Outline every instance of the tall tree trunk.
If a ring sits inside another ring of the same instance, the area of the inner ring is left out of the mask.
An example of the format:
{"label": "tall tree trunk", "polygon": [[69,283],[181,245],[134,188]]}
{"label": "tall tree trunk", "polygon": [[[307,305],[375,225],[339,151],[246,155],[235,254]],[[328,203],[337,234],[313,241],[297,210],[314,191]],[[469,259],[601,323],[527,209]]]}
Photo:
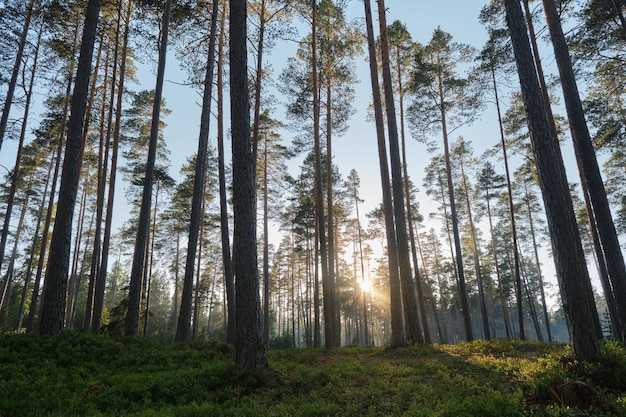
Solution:
{"label": "tall tree trunk", "polygon": [[[445,109],[442,105],[441,109],[442,125],[444,148],[444,155],[446,170],[447,183],[452,231],[454,239],[454,257],[456,266],[459,290],[459,295],[463,318],[466,340],[471,341],[474,339],[472,327],[471,313],[469,304],[463,265],[462,253],[455,198],[454,186],[453,183],[447,127],[446,120]],[[440,92],[443,87],[440,85]]]}
{"label": "tall tree trunk", "polygon": [[113,135],[113,139],[111,163],[109,178],[109,186],[107,200],[107,206],[101,263],[98,272],[96,284],[94,303],[94,311],[91,329],[92,334],[98,333],[100,329],[104,304],[104,297],[107,274],[111,235],[117,168],[120,135],[124,85],[126,74],[126,65],[128,53],[128,42],[130,29],[131,15],[133,4],[133,0],[128,0],[121,55],[119,82],[117,90],[116,114],[115,129]]}
{"label": "tall tree trunk", "polygon": [[204,83],[204,90],[200,126],[200,130],[195,169],[188,243],[180,313],[178,320],[177,330],[175,341],[181,342],[189,339],[189,329],[191,317],[192,303],[193,279],[200,224],[202,212],[208,154],[208,148],[214,69],[219,1],[214,1],[212,6],[209,45]]}
{"label": "tall tree trunk", "polygon": [[[491,80],[493,85],[498,121],[503,158],[505,170],[507,189],[507,197],[509,212],[509,217],[512,239],[512,243],[515,248],[518,246],[517,231],[515,220],[515,209],[513,200],[512,185],[507,153],[507,149],[499,98],[495,74],[495,70],[491,67]],[[505,329],[509,338],[512,335],[505,298],[503,292],[500,277],[498,283],[499,287],[500,299],[503,311],[503,317],[505,321]],[[521,278],[519,254],[515,250],[514,259],[514,265],[516,288],[521,286],[516,283],[521,282]],[[519,322],[523,327],[523,314],[519,296],[517,299],[518,305]],[[520,339],[524,341],[525,334],[520,330]],[[494,246],[494,258],[497,266],[496,252]]]}
{"label": "tall tree trunk", "polygon": [[[76,307],[80,285],[82,277],[77,274],[78,267],[82,246],[84,233],[83,233],[87,203],[87,196],[90,195],[90,170],[87,169],[83,183],[82,196],[78,212],[77,225],[77,230],[73,248],[74,252],[72,256],[72,263],[70,269],[67,294],[68,300],[66,311],[66,327],[71,330],[74,328],[74,323],[76,311]],[[87,235],[87,245],[89,245],[91,236],[91,223]],[[81,273],[84,266],[81,262]]]}
{"label": "tall tree trunk", "polygon": [[125,321],[125,335],[135,337],[138,333],[142,280],[145,266],[144,262],[148,235],[152,197],[152,188],[154,181],[154,177],[157,145],[159,136],[159,126],[167,48],[170,17],[173,0],[166,0],[162,24],[162,32],[160,42],[156,85],[153,106],[152,119],[145,176],[134,251],[129,288],[129,298],[128,309]]}
{"label": "tall tree trunk", "polygon": [[[426,300],[424,294],[424,285],[429,285],[423,281],[420,272],[417,258],[416,239],[413,224],[413,217],[412,213],[411,200],[406,151],[405,119],[404,104],[404,90],[400,71],[397,71],[399,96],[400,128],[401,150],[404,188],[406,203],[406,211],[412,258],[415,271],[415,281],[424,337],[426,345],[432,343],[428,322],[426,307]],[[437,321],[437,315],[435,310],[434,315]]]}
{"label": "tall tree trunk", "polygon": [[531,139],[544,200],[555,260],[557,276],[561,290],[564,309],[568,324],[573,351],[576,357],[581,360],[598,361],[601,355],[598,339],[598,330],[592,316],[597,316],[595,305],[589,301],[589,278],[569,191],[567,180],[564,176],[563,162],[556,149],[546,114],[546,107],[534,68],[532,55],[520,4],[514,0],[504,0],[507,24],[513,44],[521,87],[531,133]]}
{"label": "tall tree trunk", "polygon": [[527,208],[529,220],[530,229],[532,240],[538,279],[539,281],[541,299],[548,338],[548,342],[552,343],[552,335],[550,327],[549,315],[548,313],[543,279],[543,275],[542,275],[537,244],[533,218],[529,203],[528,194],[528,190],[525,182],[524,186],[527,198],[526,197]]}
{"label": "tall tree trunk", "polygon": [[[27,333],[35,330],[36,324],[35,318],[37,314],[39,297],[39,293],[48,244],[48,239],[56,194],[56,186],[59,178],[59,174],[62,158],[61,158],[64,147],[67,121],[70,107],[71,91],[74,75],[75,60],[72,60],[69,67],[67,84],[66,87],[61,127],[57,145],[55,163],[52,183],[49,198],[43,230],[41,247],[39,251],[39,255],[34,284],[33,293],[29,308],[29,313],[25,325]],[[77,47],[80,25],[77,21],[74,33],[72,51],[75,52]]]}
{"label": "tall tree trunk", "polygon": [[479,299],[484,337],[487,341],[491,339],[486,301],[485,291],[480,262],[480,255],[478,247],[478,242],[476,236],[476,232],[471,207],[469,191],[464,170],[463,158],[461,157],[460,163],[463,188],[466,195],[466,205],[470,230],[470,233],[473,245],[474,264],[479,294]]}
{"label": "tall tree trunk", "polygon": [[[257,45],[257,57],[255,79],[254,104],[252,134],[252,157],[255,164],[258,159],[258,149],[259,135],[260,119],[261,97],[261,92],[263,80],[263,60],[264,44],[266,25],[267,22],[265,18],[266,8],[266,0],[261,0],[261,6],[259,14],[260,19],[259,26],[259,37]],[[256,164],[254,168],[256,177]]]}
{"label": "tall tree trunk", "polygon": [[45,288],[42,300],[42,310],[39,333],[60,336],[64,316],[66,297],[66,289],[69,265],[70,245],[73,215],[83,154],[83,130],[91,70],[91,66],[101,0],[89,0],[87,5],[74,91],[71,102],[71,113],[68,125],[68,133],[55,222],[50,247],[50,253],[46,275]]}
{"label": "tall tree trunk", "polygon": [[409,257],[406,217],[404,202],[403,182],[398,133],[389,58],[389,49],[387,35],[386,12],[384,0],[378,0],[378,11],[380,30],[380,40],[382,60],[383,84],[385,95],[385,106],[388,126],[393,195],[393,202],[398,252],[398,260],[400,271],[400,278],[402,289],[402,298],[404,311],[406,338],[409,343],[424,343],[422,332],[420,327],[418,311]]}
{"label": "tall tree trunk", "polygon": [[326,80],[326,157],[327,161],[326,166],[327,215],[328,237],[328,265],[329,283],[331,284],[333,296],[333,306],[334,326],[333,333],[335,338],[334,345],[341,346],[341,327],[339,297],[338,289],[336,281],[336,271],[339,269],[335,267],[336,252],[335,247],[336,240],[335,235],[334,206],[333,187],[333,164],[332,141],[332,97],[331,80]]}
{"label": "tall tree trunk", "polygon": [[[26,264],[26,269],[23,288],[22,289],[21,299],[18,311],[15,329],[19,332],[22,328],[25,311],[25,305],[32,274],[32,270],[37,243],[39,240],[39,234],[43,213],[46,206],[46,197],[48,192],[48,188],[52,173],[55,159],[51,157],[48,165],[46,178],[40,203],[36,218],[36,222],[32,242],[29,249],[28,260]],[[31,298],[32,299],[34,297],[34,293]]]}
{"label": "tall tree trunk", "polygon": [[173,341],[177,332],[177,322],[179,307],[179,270],[180,246],[181,232],[178,228],[176,238],[176,250],[174,264],[174,290],[172,303],[171,318],[173,324],[172,339]]}
{"label": "tall tree trunk", "polygon": [[[555,58],[559,71],[563,94],[576,156],[582,169],[581,174],[584,179],[591,202],[599,236],[601,241],[608,272],[613,288],[622,328],[626,321],[626,267],[607,198],[606,193],[585,117],[568,48],[554,0],[543,0],[543,4],[549,31],[555,54]],[[626,337],[623,333],[618,336],[623,342]]]}
{"label": "tall tree trunk", "polygon": [[354,195],[355,201],[355,205],[357,221],[358,233],[358,241],[361,277],[362,285],[361,289],[363,316],[363,325],[364,345],[367,346],[369,345],[368,319],[367,309],[366,289],[366,282],[364,262],[362,241],[363,241],[360,219],[358,203],[359,203],[359,198],[356,191],[356,186],[355,188]]}
{"label": "tall tree trunk", "polygon": [[401,286],[400,282],[398,260],[397,245],[393,213],[392,200],[390,188],[389,172],[384,129],[384,120],[378,75],[376,48],[373,27],[373,20],[370,0],[364,0],[368,45],[370,73],[374,107],[381,178],[383,199],[383,207],[385,222],[388,260],[389,264],[391,327],[391,346],[395,348],[406,346],[406,340],[404,331]]}
{"label": "tall tree trunk", "polygon": [[22,30],[14,64],[11,75],[11,79],[9,83],[1,117],[0,118],[0,149],[1,149],[8,122],[8,119],[15,89],[17,85],[17,80],[22,62],[23,55],[34,10],[35,0],[30,0],[27,11],[27,13]]}
{"label": "tall tree trunk", "polygon": [[[106,185],[106,179],[108,168],[108,159],[110,136],[105,138],[105,122],[106,110],[105,101],[107,98],[109,84],[110,46],[110,40],[106,47],[106,55],[104,65],[105,69],[102,87],[102,103],[100,109],[99,144],[97,156],[98,160],[96,173],[97,177],[95,227],[87,296],[86,305],[82,328],[86,331],[90,329],[93,310],[93,303],[94,293],[100,262],[102,234],[102,221],[104,210],[104,201]],[[112,116],[112,108],[115,91],[115,82],[116,66],[113,64],[114,70],[111,79],[111,97],[109,101],[109,120]],[[117,46],[116,44],[113,62],[117,62]],[[107,126],[111,126],[110,119]],[[119,19],[118,22],[118,27],[117,31],[119,31]]]}
{"label": "tall tree trunk", "polygon": [[[197,341],[199,325],[200,303],[200,288],[202,272],[202,256],[204,233],[204,228],[205,206],[206,199],[203,199],[202,203],[200,227],[198,238],[197,259],[197,265],[195,271],[196,279],[194,291],[193,314],[193,324],[191,338],[192,340]],[[202,192],[203,196],[206,191],[206,181]]]}
{"label": "tall tree trunk", "polygon": [[233,183],[238,185],[233,190],[234,228],[234,246],[237,252],[235,267],[236,324],[237,330],[235,357],[237,369],[251,369],[268,366],[261,325],[256,238],[255,192],[254,163],[252,159],[252,148],[250,126],[250,109],[247,72],[247,16],[245,0],[230,0],[230,76],[231,116],[233,176]]}
{"label": "tall tree trunk", "polygon": [[227,302],[227,324],[226,341],[231,344],[234,344],[236,339],[236,314],[235,283],[230,244],[225,166],[224,135],[223,84],[223,64],[225,37],[226,11],[226,5],[224,5],[222,11],[220,26],[220,35],[217,68],[217,136],[218,158],[219,194],[220,206],[220,222],[222,257],[224,270],[225,294]]}
{"label": "tall tree trunk", "polygon": [[157,186],[155,191],[154,206],[152,218],[149,242],[148,242],[146,255],[147,263],[145,278],[145,306],[143,320],[143,335],[144,337],[148,335],[148,323],[150,315],[150,301],[151,296],[153,272],[154,258],[154,251],[156,239],[158,208],[158,200],[161,182],[157,181]]}
{"label": "tall tree trunk", "polygon": [[[14,275],[14,267],[20,240],[20,238],[28,206],[29,198],[30,196],[27,194],[20,211],[20,217],[17,225],[14,242],[5,277],[4,285],[2,289],[2,293],[0,295],[0,312],[7,313],[10,300]],[[6,316],[0,314],[0,322],[6,325]],[[31,174],[29,181],[29,189],[32,183],[34,174]]]}
{"label": "tall tree trunk", "polygon": [[263,159],[263,293],[264,308],[263,327],[264,341],[266,349],[269,348],[270,336],[270,329],[269,276],[269,220],[268,191],[269,193],[268,182],[269,178],[268,173],[268,142],[266,134],[264,140]]}
{"label": "tall tree trunk", "polygon": [[487,189],[487,196],[486,201],[489,225],[490,234],[492,241],[492,252],[494,260],[494,264],[497,280],[499,296],[499,301],[500,301],[505,329],[506,338],[510,339],[512,334],[509,323],[508,309],[502,283],[502,277],[499,266],[499,261],[497,251],[497,246],[496,237],[494,232],[492,216],[490,202],[489,189]]}
{"label": "tall tree trunk", "polygon": [[325,226],[323,189],[320,134],[320,113],[319,90],[319,76],[317,66],[317,0],[311,0],[312,14],[311,51],[312,82],[313,96],[313,113],[314,124],[313,128],[315,160],[315,209],[318,226],[319,251],[321,258],[322,288],[323,295],[324,337],[325,347],[329,349],[335,347],[335,323],[334,304],[335,296],[329,270],[329,263],[334,261],[329,258],[326,237]]}

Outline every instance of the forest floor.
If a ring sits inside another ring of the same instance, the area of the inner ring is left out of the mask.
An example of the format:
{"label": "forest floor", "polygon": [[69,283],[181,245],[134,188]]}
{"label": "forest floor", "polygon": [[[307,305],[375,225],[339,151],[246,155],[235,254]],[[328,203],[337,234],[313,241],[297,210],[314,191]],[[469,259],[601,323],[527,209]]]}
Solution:
{"label": "forest floor", "polygon": [[0,335],[0,416],[181,416],[439,416],[461,417],[570,416],[626,416],[626,349],[615,343],[603,344],[604,359],[598,364],[580,363],[574,360],[567,345],[499,340],[446,345],[413,346],[394,350],[371,347],[347,347],[333,350],[313,349],[270,350],[269,355],[270,369],[252,373],[235,371],[233,349],[217,342],[199,342],[187,344],[166,344],[144,339],[97,337],[79,333],[68,333],[59,338],[25,335]]}

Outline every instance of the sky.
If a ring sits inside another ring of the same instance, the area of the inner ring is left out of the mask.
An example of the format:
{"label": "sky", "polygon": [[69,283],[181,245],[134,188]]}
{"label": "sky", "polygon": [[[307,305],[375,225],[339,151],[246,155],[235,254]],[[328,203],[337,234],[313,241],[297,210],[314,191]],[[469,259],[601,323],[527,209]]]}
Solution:
{"label": "sky", "polygon": [[[354,168],[360,175],[362,187],[361,194],[366,200],[365,205],[372,208],[378,204],[381,198],[377,148],[374,124],[366,120],[368,107],[371,100],[371,90],[368,65],[365,56],[357,58],[357,77],[360,81],[355,87],[356,95],[354,105],[356,112],[350,121],[350,127],[344,136],[336,138],[333,143],[334,159],[344,177]],[[438,26],[452,35],[455,41],[470,44],[480,49],[488,37],[477,19],[485,0],[457,1],[455,6],[451,8],[449,3],[437,2],[421,2],[405,0],[387,0],[388,24],[396,20],[403,21],[416,42],[427,43]],[[165,85],[164,96],[172,113],[166,120],[167,126],[165,136],[171,144],[173,166],[177,165],[196,149],[199,123],[199,96],[178,84],[185,79],[185,74],[177,70],[175,62],[170,58],[166,78],[171,81]],[[423,169],[430,159],[425,150],[425,146],[413,140],[408,140],[408,155],[410,174],[420,186]],[[497,126],[493,123],[489,137],[485,136],[485,127],[479,124],[455,131],[475,143],[477,150],[484,147],[479,142],[486,141],[485,146],[490,146],[497,137]],[[278,43],[266,59],[272,64],[276,78],[284,67],[287,59],[294,51],[292,46]],[[347,11],[348,20],[363,19],[364,13],[362,0],[352,0]],[[279,103],[274,118],[284,119],[284,110]],[[284,140],[288,142],[294,133],[284,129],[281,133]],[[306,28],[301,28],[300,36],[306,35]],[[150,88],[149,83],[141,88]]]}

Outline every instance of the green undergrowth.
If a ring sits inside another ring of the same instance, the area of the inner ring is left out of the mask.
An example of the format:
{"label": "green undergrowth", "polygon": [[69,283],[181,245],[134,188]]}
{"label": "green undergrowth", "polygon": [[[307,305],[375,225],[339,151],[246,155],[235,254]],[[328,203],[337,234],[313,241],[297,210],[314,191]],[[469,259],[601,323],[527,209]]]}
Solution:
{"label": "green undergrowth", "polygon": [[[334,350],[313,349],[269,351],[270,369],[250,373],[235,371],[233,349],[220,343],[165,344],[147,339],[98,337],[80,333],[68,333],[59,338],[28,335],[0,335],[0,416],[253,416],[377,416],[492,417],[541,416],[555,417],[578,416],[626,416],[626,350],[618,344],[608,343],[603,346],[604,360],[599,364],[580,363],[574,360],[567,345],[498,340],[446,345],[414,346],[398,349],[347,347]],[[576,407],[559,402],[550,393],[554,386],[571,381],[584,382],[593,392],[594,400],[588,404]]]}

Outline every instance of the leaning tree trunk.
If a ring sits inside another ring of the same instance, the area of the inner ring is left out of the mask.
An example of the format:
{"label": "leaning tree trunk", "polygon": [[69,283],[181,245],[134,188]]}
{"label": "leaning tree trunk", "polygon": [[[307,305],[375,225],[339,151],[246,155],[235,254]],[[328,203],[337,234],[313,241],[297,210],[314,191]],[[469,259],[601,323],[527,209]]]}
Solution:
{"label": "leaning tree trunk", "polygon": [[5,99],[5,102],[0,120],[0,148],[1,150],[6,129],[8,123],[8,119],[15,89],[17,85],[17,79],[19,75],[19,71],[22,64],[22,60],[34,9],[35,0],[30,0],[20,39],[11,77],[7,91],[7,95]]}
{"label": "leaning tree trunk", "polygon": [[36,245],[39,238],[39,232],[42,218],[45,207],[46,198],[51,175],[54,164],[54,158],[50,158],[47,170],[47,173],[39,207],[37,213],[32,242],[28,250],[28,259],[26,263],[26,270],[22,289],[21,298],[16,321],[15,330],[19,332],[22,328],[25,310],[25,305],[31,279],[33,262],[36,250]]}
{"label": "leaning tree trunk", "polygon": [[[10,176],[11,184],[9,190],[3,227],[0,234],[0,271],[3,263],[11,217],[16,193],[19,180],[21,161],[31,104],[36,71],[38,62],[39,50],[43,30],[40,30],[35,50],[29,83],[26,89],[26,99],[16,156],[15,164]],[[0,311],[5,300],[6,293],[9,288],[9,278],[13,275],[8,273],[5,282],[4,289],[0,298]],[[21,225],[17,230],[17,236],[21,232]],[[15,242],[20,240],[16,237]],[[24,221],[21,217],[20,222]]]}
{"label": "leaning tree trunk", "polygon": [[[539,281],[540,293],[542,304],[548,339],[548,342],[552,343],[552,335],[550,325],[549,316],[547,308],[543,278],[539,257],[538,248],[535,231],[533,218],[529,203],[529,199],[526,197],[527,210],[529,219],[530,231],[533,243],[533,249],[534,253],[538,279]],[[524,185],[526,194],[528,197],[528,191],[525,183]]]}
{"label": "leaning tree trunk", "polygon": [[68,133],[55,222],[50,247],[50,254],[46,273],[45,288],[42,300],[42,309],[39,332],[44,334],[59,336],[62,328],[65,308],[67,279],[69,266],[70,244],[72,229],[72,222],[83,152],[83,128],[91,70],[91,66],[101,0],[89,0],[87,5],[74,91],[71,103],[71,113],[68,125]]}
{"label": "leaning tree trunk", "polygon": [[400,271],[400,277],[402,289],[402,298],[404,310],[405,326],[407,341],[411,343],[424,343],[423,337],[419,322],[419,318],[409,256],[405,206],[404,201],[403,183],[398,133],[389,58],[386,18],[386,11],[384,0],[378,0],[378,12],[380,28],[380,38],[382,61],[383,83],[385,95],[385,106],[387,118],[392,179],[393,203],[398,249],[398,260]]}
{"label": "leaning tree trunk", "polygon": [[560,285],[564,309],[569,329],[573,351],[578,360],[598,361],[601,357],[597,327],[593,317],[597,317],[596,305],[590,302],[589,285],[589,277],[571,200],[567,180],[564,176],[563,161],[557,151],[546,114],[546,107],[534,68],[532,55],[520,4],[514,0],[504,0],[507,24],[511,38],[530,130],[532,143],[553,247],[557,276]]}
{"label": "leaning tree trunk", "polygon": [[[424,286],[429,287],[427,279],[422,279],[420,272],[417,255],[416,240],[413,224],[409,178],[407,165],[406,146],[405,124],[404,119],[404,93],[401,72],[397,71],[399,95],[400,128],[402,167],[406,205],[407,225],[409,232],[409,239],[411,246],[411,252],[415,273],[415,281],[417,292],[418,303],[422,324],[422,328],[424,336],[424,342],[429,345],[432,342],[428,323],[428,317],[426,307],[426,299],[424,293]],[[436,308],[434,308],[434,318],[438,323]],[[425,269],[425,265],[422,258],[422,263]]]}
{"label": "leaning tree trunk", "polygon": [[383,111],[378,78],[377,57],[373,27],[373,22],[370,0],[364,0],[367,32],[371,84],[373,97],[381,177],[383,200],[383,208],[385,221],[387,248],[387,253],[389,264],[391,327],[391,346],[395,348],[405,346],[406,342],[404,331],[402,303],[397,250],[397,246],[393,216],[392,199],[390,189],[389,171],[385,140]]}
{"label": "leaning tree trunk", "polygon": [[[39,255],[37,267],[35,275],[33,291],[29,308],[29,313],[25,324],[26,332],[34,332],[36,325],[35,319],[39,305],[39,293],[47,249],[50,226],[52,219],[52,214],[55,207],[56,187],[58,180],[65,140],[65,133],[67,122],[67,117],[69,113],[71,91],[74,72],[75,60],[71,60],[65,94],[64,106],[62,114],[62,121],[56,151],[56,158],[52,178],[52,182],[43,230],[41,246],[39,250]],[[76,51],[78,39],[79,25],[77,23],[74,33],[72,52]]]}
{"label": "leaning tree trunk", "polygon": [[[613,286],[619,316],[622,326],[626,323],[626,267],[607,198],[601,174],[586,121],[566,40],[564,35],[554,0],[543,0],[544,9],[560,75],[562,89],[576,156],[582,169],[581,174],[584,178],[592,205],[594,215],[606,262],[607,270]],[[624,341],[625,335],[620,333],[619,338]]]}

